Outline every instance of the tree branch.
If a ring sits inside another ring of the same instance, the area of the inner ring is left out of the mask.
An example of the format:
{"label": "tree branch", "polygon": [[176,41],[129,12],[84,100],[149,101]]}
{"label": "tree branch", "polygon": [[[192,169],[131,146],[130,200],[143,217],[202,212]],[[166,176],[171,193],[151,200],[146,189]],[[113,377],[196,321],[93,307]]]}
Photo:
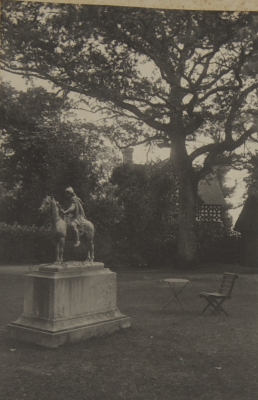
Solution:
{"label": "tree branch", "polygon": [[226,121],[225,124],[225,129],[226,141],[231,143],[232,139],[232,127],[234,119],[236,114],[239,110],[239,108],[242,103],[247,96],[249,94],[254,90],[258,88],[258,81],[241,92],[239,96],[235,99],[232,106]]}
{"label": "tree branch", "polygon": [[139,119],[151,127],[155,129],[160,131],[169,132],[169,124],[163,124],[154,120],[148,116],[147,116],[142,112],[135,106],[129,103],[125,103],[124,101],[115,100],[114,98],[113,102],[116,106],[120,108],[125,109],[130,112],[137,116]]}
{"label": "tree branch", "polygon": [[238,85],[224,86],[218,86],[218,87],[213,89],[209,92],[204,95],[203,97],[199,98],[199,102],[201,103],[202,102],[212,95],[217,93],[220,92],[228,91],[233,90],[231,91],[236,91],[242,87],[239,83]]}
{"label": "tree branch", "polygon": [[231,152],[238,148],[239,147],[253,134],[258,132],[258,127],[254,126],[244,132],[237,140],[229,142],[228,141],[224,141],[219,143],[214,143],[206,145],[195,150],[189,155],[189,157],[192,163],[197,157],[198,157],[206,153],[209,153],[205,160],[204,165],[206,162],[206,166],[211,164],[211,160],[212,160],[218,155],[224,152]]}
{"label": "tree branch", "polygon": [[160,135],[157,134],[149,138],[144,139],[140,141],[133,141],[128,144],[129,145],[121,146],[119,145],[115,137],[112,138],[112,139],[116,145],[120,150],[123,149],[133,146],[136,146],[152,142],[152,141],[161,140],[162,140],[162,136],[161,138]]}

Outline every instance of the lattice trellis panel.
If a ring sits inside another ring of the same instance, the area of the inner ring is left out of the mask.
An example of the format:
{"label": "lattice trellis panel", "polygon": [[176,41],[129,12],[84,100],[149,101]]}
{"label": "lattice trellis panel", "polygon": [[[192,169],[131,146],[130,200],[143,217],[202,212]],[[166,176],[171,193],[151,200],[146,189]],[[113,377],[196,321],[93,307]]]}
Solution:
{"label": "lattice trellis panel", "polygon": [[197,214],[197,218],[195,218],[199,221],[204,221],[221,222],[222,220],[222,209],[221,205],[202,204],[199,208]]}
{"label": "lattice trellis panel", "polygon": [[[220,205],[208,204],[202,203],[204,204],[201,204],[197,207],[196,220],[199,221],[222,222],[222,206]],[[178,212],[179,208],[179,183],[177,179],[177,182],[176,189],[172,196],[172,198],[173,210]]]}

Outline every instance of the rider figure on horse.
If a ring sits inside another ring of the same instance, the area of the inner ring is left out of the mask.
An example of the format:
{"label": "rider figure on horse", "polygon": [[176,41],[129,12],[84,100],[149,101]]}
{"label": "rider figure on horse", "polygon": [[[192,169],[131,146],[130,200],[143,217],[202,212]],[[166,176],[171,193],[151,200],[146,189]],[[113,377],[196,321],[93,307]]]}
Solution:
{"label": "rider figure on horse", "polygon": [[75,233],[76,235],[76,242],[74,246],[74,247],[78,247],[80,244],[80,238],[79,229],[86,221],[87,220],[84,212],[81,199],[78,198],[75,193],[72,187],[69,187],[65,189],[65,194],[67,198],[69,198],[70,202],[69,207],[66,211],[63,211],[64,214],[68,214],[69,217],[71,217],[71,227]]}

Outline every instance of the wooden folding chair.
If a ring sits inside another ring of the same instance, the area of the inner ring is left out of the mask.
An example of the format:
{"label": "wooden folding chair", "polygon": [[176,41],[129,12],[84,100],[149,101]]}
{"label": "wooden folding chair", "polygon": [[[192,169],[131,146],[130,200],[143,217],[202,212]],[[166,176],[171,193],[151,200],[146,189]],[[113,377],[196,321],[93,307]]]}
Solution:
{"label": "wooden folding chair", "polygon": [[236,274],[232,273],[228,273],[224,272],[220,288],[218,292],[214,292],[210,293],[206,292],[199,293],[199,297],[206,299],[208,301],[208,305],[203,309],[202,313],[203,313],[210,307],[214,308],[213,309],[211,314],[214,314],[216,312],[223,312],[227,317],[228,315],[227,313],[222,306],[223,303],[227,300],[231,299],[231,296],[235,281],[239,276]]}

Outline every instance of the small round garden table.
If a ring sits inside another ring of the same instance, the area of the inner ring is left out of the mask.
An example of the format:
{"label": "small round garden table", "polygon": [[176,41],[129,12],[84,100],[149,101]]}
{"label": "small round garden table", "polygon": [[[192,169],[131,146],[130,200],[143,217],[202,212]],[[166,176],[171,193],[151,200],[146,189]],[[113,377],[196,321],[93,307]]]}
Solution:
{"label": "small round garden table", "polygon": [[[183,310],[183,307],[178,297],[179,295],[187,285],[189,282],[190,281],[186,279],[176,278],[169,278],[162,281],[167,282],[170,288],[173,293],[173,297],[163,308],[163,310],[171,303],[175,300],[177,300]],[[177,290],[176,291],[176,287],[178,287],[181,289]]]}

